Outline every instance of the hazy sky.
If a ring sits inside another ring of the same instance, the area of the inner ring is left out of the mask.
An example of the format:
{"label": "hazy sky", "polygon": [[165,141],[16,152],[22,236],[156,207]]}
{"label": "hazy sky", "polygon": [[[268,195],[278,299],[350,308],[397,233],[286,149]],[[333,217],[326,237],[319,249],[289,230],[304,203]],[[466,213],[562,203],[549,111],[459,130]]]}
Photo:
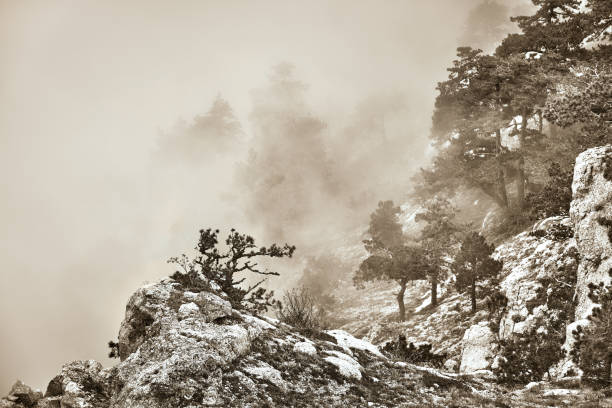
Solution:
{"label": "hazy sky", "polygon": [[[351,119],[371,94],[401,93],[406,99],[400,132],[411,143],[415,166],[423,163],[436,82],[444,79],[459,39],[465,34],[468,12],[479,0],[331,1],[56,1],[0,0],[0,287],[0,395],[4,395],[17,377],[43,390],[65,361],[94,358],[108,365],[106,342],[116,337],[128,296],[143,282],[172,272],[165,259],[193,246],[196,229],[213,223],[247,225],[240,210],[218,196],[231,190],[231,168],[243,155],[222,158],[224,172],[187,180],[190,168],[161,173],[153,159],[161,130],[170,129],[180,117],[188,120],[206,111],[218,92],[230,103],[241,122],[247,142],[251,134],[252,89],[264,87],[273,66],[284,60],[294,64],[298,78],[306,84],[309,110],[333,127],[350,129]],[[194,229],[187,234],[179,219]]]}

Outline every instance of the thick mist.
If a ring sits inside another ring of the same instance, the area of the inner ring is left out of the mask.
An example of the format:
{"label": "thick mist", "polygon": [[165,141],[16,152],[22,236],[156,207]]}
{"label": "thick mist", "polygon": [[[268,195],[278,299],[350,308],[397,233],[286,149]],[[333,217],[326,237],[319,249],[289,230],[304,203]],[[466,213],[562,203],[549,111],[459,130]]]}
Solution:
{"label": "thick mist", "polygon": [[[335,263],[324,257],[337,246],[359,243],[370,212],[380,199],[404,200],[413,171],[427,162],[429,129],[436,82],[444,79],[456,48],[468,36],[488,50],[512,27],[501,24],[501,14],[511,14],[522,2],[474,15],[478,0],[289,2],[285,1],[84,2],[78,1],[13,2],[0,0],[0,187],[0,345],[0,389],[7,391],[16,378],[43,389],[65,361],[94,358],[108,365],[106,341],[116,338],[127,298],[139,285],[173,272],[165,260],[182,252],[191,253],[199,228],[211,226],[227,231],[231,226],[254,236],[258,243],[287,242],[298,246],[295,259],[276,264],[284,275],[267,286],[283,290],[298,282],[303,266]],[[489,11],[497,20],[492,29],[487,23]]]}

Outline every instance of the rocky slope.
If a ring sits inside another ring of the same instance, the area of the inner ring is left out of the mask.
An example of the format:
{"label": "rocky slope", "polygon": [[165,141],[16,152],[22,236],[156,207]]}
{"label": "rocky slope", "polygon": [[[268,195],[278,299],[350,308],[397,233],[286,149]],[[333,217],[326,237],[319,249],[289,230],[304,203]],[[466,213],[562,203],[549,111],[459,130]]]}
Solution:
{"label": "rocky slope", "polygon": [[[1,408],[77,408],[128,407],[132,408],[233,406],[238,407],[307,407],[360,406],[376,407],[479,406],[499,406],[501,396],[516,402],[516,406],[531,406],[532,395],[523,391],[509,396],[485,378],[448,373],[391,360],[383,355],[377,347],[340,330],[312,333],[302,333],[273,319],[256,317],[233,309],[222,294],[205,286],[196,291],[173,279],[166,279],[140,289],[129,300],[119,336],[119,353],[122,361],[113,367],[105,368],[95,361],[76,361],[64,365],[58,375],[50,381],[44,395],[18,381],[5,399],[0,400]],[[577,396],[563,396],[564,400],[576,402]],[[559,397],[551,394],[550,399],[557,401]]]}
{"label": "rocky slope", "polygon": [[[504,263],[499,287],[509,301],[497,323],[491,326],[484,302],[479,303],[479,312],[475,315],[470,314],[467,298],[449,291],[441,299],[437,309],[427,308],[427,285],[418,285],[408,289],[406,295],[408,315],[406,322],[397,322],[397,307],[394,301],[395,284],[370,285],[365,291],[350,290],[343,293],[341,318],[348,322],[342,328],[366,338],[376,344],[384,344],[401,334],[414,343],[432,343],[434,351],[447,353],[449,360],[445,366],[467,372],[491,368],[498,353],[497,342],[510,340],[515,336],[528,334],[533,330],[546,330],[549,323],[558,320],[561,313],[570,314],[568,321],[561,322],[564,328],[567,324],[564,350],[569,350],[573,343],[572,331],[579,325],[589,324],[585,318],[590,313],[592,306],[587,296],[589,283],[609,280],[608,272],[612,267],[612,145],[587,150],[576,159],[570,217],[554,217],[539,222],[527,231],[507,240],[497,247],[495,256]],[[561,378],[577,370],[567,357],[550,372]],[[558,300],[560,288],[571,287],[565,298]]]}

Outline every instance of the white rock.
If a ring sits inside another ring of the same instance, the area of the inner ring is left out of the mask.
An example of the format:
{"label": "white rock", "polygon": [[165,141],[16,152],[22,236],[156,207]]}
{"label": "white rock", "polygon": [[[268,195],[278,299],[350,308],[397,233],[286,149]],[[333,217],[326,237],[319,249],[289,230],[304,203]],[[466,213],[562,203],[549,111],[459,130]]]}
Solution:
{"label": "white rock", "polygon": [[362,376],[361,371],[361,366],[354,360],[351,361],[344,358],[340,358],[335,356],[330,356],[323,359],[337,367],[341,375],[345,377],[357,380],[361,380]]}
{"label": "white rock", "polygon": [[445,361],[444,366],[446,370],[454,372],[456,369],[458,365],[458,362],[454,359],[449,359]]}
{"label": "white rock", "polygon": [[366,341],[358,339],[354,337],[348,333],[342,330],[329,330],[325,332],[332,336],[336,339],[338,345],[342,347],[346,350],[354,349],[367,351],[380,357],[384,358],[383,354],[379,350],[376,346]]}
{"label": "white rock", "polygon": [[266,363],[262,361],[258,361],[254,366],[248,366],[243,369],[246,373],[250,374],[258,378],[268,381],[281,389],[286,389],[286,385],[284,380],[283,380],[280,372],[273,367]]}
{"label": "white rock", "polygon": [[460,369],[460,373],[471,373],[480,370],[489,369],[491,361],[494,357],[493,348],[495,344],[495,337],[489,327],[487,322],[480,322],[479,324],[471,326],[464,334],[462,341],[462,353]]}
{"label": "white rock", "polygon": [[195,315],[197,316],[200,312],[198,305],[192,302],[181,305],[179,308],[178,313],[178,314],[180,318],[186,318],[190,316]]}
{"label": "white rock", "polygon": [[310,355],[316,355],[317,353],[316,349],[312,343],[310,342],[299,342],[295,344],[293,348],[294,352]]}

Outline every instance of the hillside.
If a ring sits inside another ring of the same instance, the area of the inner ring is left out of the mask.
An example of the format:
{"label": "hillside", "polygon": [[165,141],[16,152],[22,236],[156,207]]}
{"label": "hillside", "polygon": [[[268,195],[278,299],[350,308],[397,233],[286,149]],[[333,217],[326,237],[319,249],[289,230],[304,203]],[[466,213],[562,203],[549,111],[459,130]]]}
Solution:
{"label": "hillside", "polygon": [[168,278],[140,289],[130,298],[120,332],[119,351],[122,361],[113,367],[104,368],[93,360],[72,362],[63,366],[58,375],[51,380],[44,394],[18,381],[5,399],[0,400],[1,408],[49,408],[53,407],[92,408],[115,407],[202,407],[219,406],[254,407],[333,407],[337,406],[374,407],[463,407],[468,406],[497,407],[501,406],[534,407],[557,405],[578,406],[601,397],[596,394],[584,394],[554,386],[512,391],[494,384],[488,376],[461,375],[391,360],[382,354],[377,347],[340,330],[311,333],[304,333],[270,318],[261,318],[233,309],[222,294],[211,289],[192,292],[184,283]]}

